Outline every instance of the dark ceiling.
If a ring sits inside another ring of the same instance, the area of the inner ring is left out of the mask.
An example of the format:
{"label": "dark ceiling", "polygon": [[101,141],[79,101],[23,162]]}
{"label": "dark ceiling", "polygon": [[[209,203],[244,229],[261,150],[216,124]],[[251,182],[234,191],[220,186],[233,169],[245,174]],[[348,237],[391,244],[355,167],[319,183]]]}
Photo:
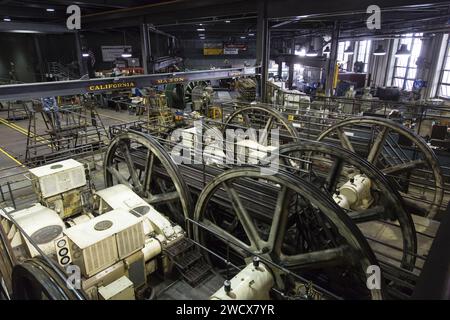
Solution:
{"label": "dark ceiling", "polygon": [[[258,8],[258,0],[91,0],[87,1],[67,0],[20,1],[14,0],[0,0],[0,25],[5,17],[19,23],[51,23],[62,26],[67,16],[66,7],[72,4],[80,5],[82,12],[82,30],[98,31],[112,29],[121,29],[147,23],[162,31],[172,34],[180,38],[196,38],[203,34],[208,38],[246,37],[251,40],[256,34],[256,19]],[[377,0],[378,4],[382,7],[382,30],[369,31],[366,26],[367,14],[364,9],[374,0],[307,1],[291,0],[268,0],[268,16],[272,18],[270,24],[272,37],[277,38],[310,36],[330,33],[334,21],[341,21],[341,37],[358,37],[428,30],[449,29],[448,22],[450,18],[450,1],[436,1],[430,4],[422,4],[425,0]],[[55,9],[49,13],[47,9]],[[196,29],[206,29],[201,32]]]}
{"label": "dark ceiling", "polygon": [[[35,0],[28,1],[6,0],[0,0],[0,18],[2,19],[7,17],[14,21],[23,22],[53,22],[62,20],[67,17],[66,8],[71,5],[79,5],[83,14],[91,14],[120,9],[129,8],[150,4],[155,4],[170,1],[168,0],[91,0],[87,1],[71,0],[45,0],[41,1]],[[47,9],[54,9],[50,13]]]}

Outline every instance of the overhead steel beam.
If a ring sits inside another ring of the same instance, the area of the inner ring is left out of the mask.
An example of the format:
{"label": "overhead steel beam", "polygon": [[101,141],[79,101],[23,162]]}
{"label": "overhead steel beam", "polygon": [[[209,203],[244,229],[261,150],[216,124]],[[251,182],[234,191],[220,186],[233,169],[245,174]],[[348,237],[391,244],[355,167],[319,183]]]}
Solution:
{"label": "overhead steel beam", "polygon": [[[361,0],[357,1],[351,0],[345,0],[337,1],[333,0],[311,1],[303,1],[300,6],[298,0],[270,0],[268,4],[268,12],[269,18],[279,18],[286,17],[301,18],[316,14],[349,12],[350,13],[365,12],[368,7],[375,4],[379,6],[382,10],[396,7],[409,6],[412,8],[428,7],[430,4],[424,4],[424,0],[380,0],[374,3],[374,0]],[[438,4],[443,2],[436,1],[432,1],[431,4],[435,3]]]}
{"label": "overhead steel beam", "polygon": [[[113,28],[118,24],[121,26],[135,26],[145,21],[154,25],[165,24],[175,24],[178,22],[185,22],[189,19],[202,19],[206,17],[216,17],[238,15],[256,13],[256,1],[230,0],[209,0],[183,1],[177,0],[165,3],[157,4],[151,4],[133,8],[114,10],[100,13],[83,15],[83,29],[92,29]],[[191,21],[192,25],[198,22]]]}
{"label": "overhead steel beam", "polygon": [[129,88],[139,88],[177,83],[185,83],[193,81],[211,80],[215,80],[231,78],[243,76],[255,75],[256,71],[256,67],[250,68],[240,68],[222,69],[172,73],[131,76],[112,78],[102,78],[87,80],[77,80],[14,85],[8,85],[0,86],[0,100],[15,100],[36,99],[45,97],[107,92],[118,90],[123,90]]}
{"label": "overhead steel beam", "polygon": [[65,10],[57,12],[48,12],[44,9],[40,8],[36,8],[21,6],[23,7],[4,5],[0,5],[0,16],[7,16],[13,18],[30,18],[49,19],[47,20],[56,19],[63,19],[66,15]]}
{"label": "overhead steel beam", "polygon": [[65,33],[69,33],[73,31],[68,30],[64,24],[58,25],[60,24],[36,23],[9,22],[0,22],[0,32],[6,32],[29,33],[45,33],[52,34]]}

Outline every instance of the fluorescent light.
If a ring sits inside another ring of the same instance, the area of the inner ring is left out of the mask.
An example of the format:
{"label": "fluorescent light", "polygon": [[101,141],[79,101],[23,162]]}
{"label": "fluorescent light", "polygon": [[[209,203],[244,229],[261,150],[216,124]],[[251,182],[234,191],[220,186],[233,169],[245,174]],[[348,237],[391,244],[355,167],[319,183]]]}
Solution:
{"label": "fluorescent light", "polygon": [[199,26],[203,26],[202,22],[201,24],[200,22]]}
{"label": "fluorescent light", "polygon": [[128,53],[123,53],[121,56],[124,58],[131,58],[132,56],[132,54]]}
{"label": "fluorescent light", "polygon": [[47,8],[46,11],[49,12],[53,12],[56,10],[52,8]]}
{"label": "fluorescent light", "polygon": [[373,53],[373,55],[377,56],[381,56],[386,55],[386,52],[382,45],[380,44]]}
{"label": "fluorescent light", "polygon": [[301,57],[307,56],[306,55],[306,50],[303,48],[299,51],[298,52],[296,49],[295,54]]}
{"label": "fluorescent light", "polygon": [[309,49],[308,50],[305,55],[308,57],[314,57],[318,55],[318,52],[314,49],[313,45],[310,45]]}
{"label": "fluorescent light", "polygon": [[17,30],[11,30],[8,32],[17,33],[33,33],[37,34],[42,32],[39,31],[33,30],[28,30],[22,29],[24,30],[15,29]]}
{"label": "fluorescent light", "polygon": [[225,23],[231,23],[231,21],[230,20],[226,20]]}
{"label": "fluorescent light", "polygon": [[11,20],[10,18],[4,18],[3,21],[8,22],[12,21]]}
{"label": "fluorescent light", "polygon": [[254,36],[256,34],[252,33],[247,34],[250,36]]}
{"label": "fluorescent light", "polygon": [[239,37],[242,39],[246,39],[246,37],[244,36]]}
{"label": "fluorescent light", "polygon": [[200,31],[205,31],[205,29],[203,28],[198,28],[197,31],[202,32]]}
{"label": "fluorescent light", "polygon": [[89,54],[87,53],[82,53],[82,57],[86,57],[84,58],[89,57]]}
{"label": "fluorescent light", "polygon": [[199,34],[200,37],[204,37],[206,35],[204,34]]}

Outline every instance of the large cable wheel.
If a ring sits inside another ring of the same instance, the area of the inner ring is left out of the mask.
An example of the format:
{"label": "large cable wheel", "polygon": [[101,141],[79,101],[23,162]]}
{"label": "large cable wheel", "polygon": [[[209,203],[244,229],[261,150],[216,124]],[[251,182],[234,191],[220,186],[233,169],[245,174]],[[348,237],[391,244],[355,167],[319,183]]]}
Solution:
{"label": "large cable wheel", "polygon": [[233,168],[218,176],[207,185],[198,198],[195,211],[195,219],[199,226],[194,226],[194,239],[208,248],[214,248],[214,255],[209,253],[208,258],[217,268],[224,267],[223,262],[215,256],[227,257],[230,263],[240,266],[246,265],[255,254],[271,262],[268,266],[273,271],[276,290],[289,293],[299,285],[296,275],[311,282],[317,291],[324,293],[324,297],[360,299],[365,298],[382,299],[382,289],[368,290],[366,284],[366,273],[368,265],[379,265],[368,243],[358,228],[348,216],[331,198],[314,185],[283,170],[271,176],[262,175],[259,168]]}
{"label": "large cable wheel", "polygon": [[226,120],[222,127],[222,132],[225,133],[227,129],[241,129],[246,130],[250,128],[257,130],[261,130],[262,134],[253,140],[265,142],[266,140],[269,145],[272,137],[271,132],[272,129],[279,129],[279,137],[278,137],[280,144],[292,142],[297,140],[299,136],[298,132],[286,118],[278,111],[272,108],[260,105],[250,105],[248,106],[240,107],[231,114]]}
{"label": "large cable wheel", "polygon": [[15,266],[12,274],[13,300],[75,300],[86,299],[85,295],[79,289],[76,295],[75,291],[69,288],[65,279],[61,279],[53,269],[42,259],[38,257],[37,258],[33,258]]}
{"label": "large cable wheel", "polygon": [[279,150],[280,167],[312,183],[331,196],[338,194],[338,189],[346,183],[353,183],[355,177],[362,177],[370,179],[370,203],[363,203],[360,198],[357,205],[347,208],[346,211],[355,223],[367,227],[372,222],[377,223],[384,220],[398,221],[402,236],[402,245],[401,267],[410,270],[414,269],[417,251],[417,240],[414,223],[410,214],[405,211],[402,198],[390,181],[372,164],[348,150],[328,143],[309,141],[303,141],[299,143],[294,143],[281,146]]}
{"label": "large cable wheel", "polygon": [[190,103],[193,101],[193,94],[194,88],[198,87],[202,87],[204,88],[208,86],[208,82],[206,81],[192,81],[185,85],[184,96],[184,98],[185,104]]}
{"label": "large cable wheel", "polygon": [[113,139],[108,147],[104,161],[104,172],[106,188],[118,184],[123,184],[128,186],[151,205],[174,221],[182,226],[185,226],[185,218],[189,217],[191,212],[192,204],[191,198],[186,185],[179,171],[178,167],[161,144],[148,134],[133,131],[129,131],[120,134]]}
{"label": "large cable wheel", "polygon": [[367,117],[353,117],[342,121],[332,126],[320,134],[317,141],[327,141],[340,144],[345,148],[365,158],[371,163],[377,167],[395,183],[397,188],[404,198],[406,204],[412,212],[425,216],[434,217],[440,210],[443,199],[444,189],[444,182],[438,159],[432,150],[420,136],[400,124],[388,119]]}

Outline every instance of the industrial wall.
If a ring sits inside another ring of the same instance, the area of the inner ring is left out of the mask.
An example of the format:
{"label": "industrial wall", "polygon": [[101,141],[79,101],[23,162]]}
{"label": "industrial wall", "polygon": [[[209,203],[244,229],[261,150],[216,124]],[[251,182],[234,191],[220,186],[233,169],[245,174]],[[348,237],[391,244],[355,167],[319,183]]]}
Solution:
{"label": "industrial wall", "polygon": [[31,34],[9,33],[0,33],[0,43],[1,47],[0,52],[0,79],[10,79],[11,63],[13,63],[15,67],[15,77],[17,81],[26,82],[32,82],[36,80],[36,70],[38,63],[35,51],[35,47],[33,37],[35,36]]}
{"label": "industrial wall", "polygon": [[187,69],[208,69],[212,67],[220,68],[231,65],[233,67],[242,67],[246,64],[250,65],[254,65],[256,61],[256,41],[251,41],[245,42],[247,49],[246,51],[241,51],[236,55],[204,55],[203,53],[204,43],[213,42],[211,43],[222,42],[212,40],[208,41],[198,40],[181,40],[180,43],[182,56],[187,57],[184,62]]}

